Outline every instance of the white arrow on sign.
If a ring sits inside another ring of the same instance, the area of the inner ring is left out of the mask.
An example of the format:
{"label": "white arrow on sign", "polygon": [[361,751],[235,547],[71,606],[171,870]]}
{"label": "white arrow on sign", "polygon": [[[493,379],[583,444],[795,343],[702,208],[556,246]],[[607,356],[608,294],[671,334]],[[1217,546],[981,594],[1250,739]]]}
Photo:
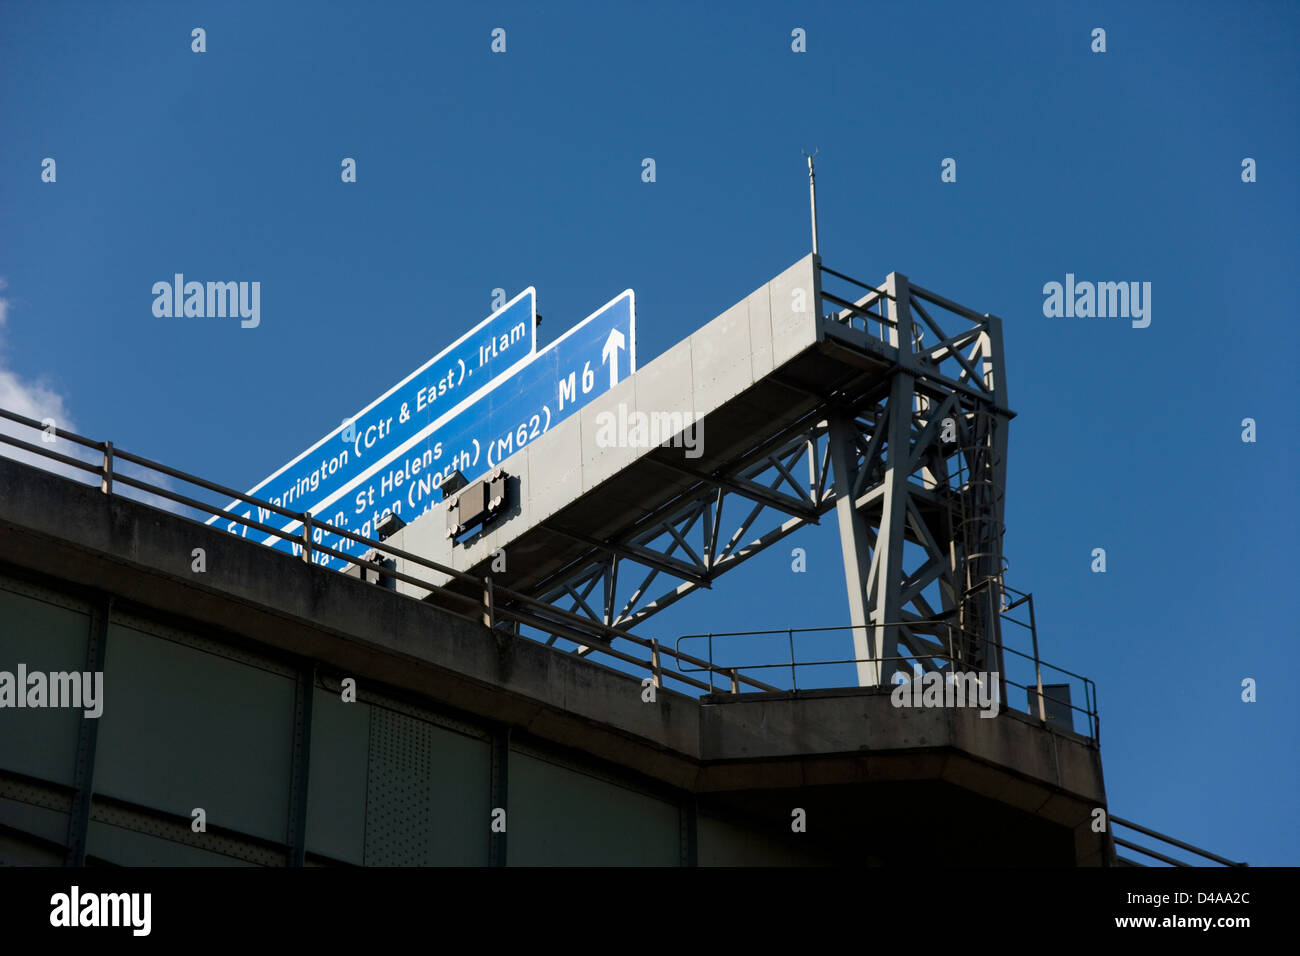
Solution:
{"label": "white arrow on sign", "polygon": [[621,331],[616,328],[611,330],[602,350],[602,362],[609,362],[610,384],[611,389],[616,385],[618,380],[617,364],[618,350],[626,347],[626,341]]}

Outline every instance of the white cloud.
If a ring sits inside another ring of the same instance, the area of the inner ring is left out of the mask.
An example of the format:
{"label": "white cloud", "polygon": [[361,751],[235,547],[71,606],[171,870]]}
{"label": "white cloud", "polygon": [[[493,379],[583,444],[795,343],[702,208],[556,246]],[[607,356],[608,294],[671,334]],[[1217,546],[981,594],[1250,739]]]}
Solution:
{"label": "white cloud", "polygon": [[[5,333],[13,302],[3,295],[8,283],[0,277],[0,408],[43,423],[52,419],[57,429],[80,433],[69,412],[65,398],[44,380],[26,380],[9,367]],[[42,442],[43,431],[0,417],[0,432],[60,454],[99,466],[103,458],[98,452],[62,438],[50,443]],[[100,480],[96,474],[10,444],[0,440],[0,455],[72,479],[97,486]],[[125,484],[114,484],[115,492],[176,513],[190,514],[192,509]],[[153,474],[135,465],[115,461],[115,469],[143,481],[175,492],[175,485],[167,476]]]}
{"label": "white cloud", "polygon": [[[6,329],[10,316],[12,302],[2,294],[8,283],[0,277],[0,408],[42,422],[52,418],[57,427],[75,431],[75,425],[67,411],[64,398],[45,382],[25,380],[10,368],[6,345]],[[89,473],[46,457],[40,456],[5,442],[0,442],[0,455],[72,478],[85,481],[93,479]],[[0,431],[33,444],[41,443],[41,432],[8,419],[0,418]],[[91,453],[65,440],[44,446],[65,455],[88,461]]]}

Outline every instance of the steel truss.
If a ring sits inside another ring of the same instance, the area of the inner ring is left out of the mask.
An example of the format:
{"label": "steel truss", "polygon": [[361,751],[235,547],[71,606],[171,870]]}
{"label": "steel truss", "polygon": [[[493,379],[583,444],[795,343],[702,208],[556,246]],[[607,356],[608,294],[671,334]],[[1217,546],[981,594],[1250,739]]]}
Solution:
{"label": "steel truss", "polygon": [[[828,351],[884,356],[890,363],[822,396],[813,412],[774,435],[756,436],[756,448],[712,472],[696,472],[683,462],[655,462],[695,482],[673,500],[608,540],[587,539],[550,527],[587,547],[580,557],[526,590],[533,597],[607,625],[629,630],[831,511],[837,512],[861,686],[886,684],[896,669],[1000,671],[1003,512],[1008,428],[1001,323],[913,285],[895,272],[877,289],[821,266],[821,308]],[[823,288],[835,279],[867,294],[840,296]],[[576,654],[593,648],[575,644]]]}

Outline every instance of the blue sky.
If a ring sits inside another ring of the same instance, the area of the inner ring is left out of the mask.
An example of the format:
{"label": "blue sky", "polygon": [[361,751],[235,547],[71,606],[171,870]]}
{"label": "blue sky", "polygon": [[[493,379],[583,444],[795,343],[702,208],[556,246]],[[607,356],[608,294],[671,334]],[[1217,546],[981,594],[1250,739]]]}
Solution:
{"label": "blue sky", "polygon": [[[625,288],[636,289],[639,364],[643,365],[808,252],[805,148],[816,148],[824,264],[872,282],[892,271],[1004,322],[1012,408],[1005,548],[1011,585],[1034,593],[1044,658],[1093,678],[1100,694],[1104,768],[1113,813],[1255,864],[1297,864],[1300,722],[1296,615],[1296,377],[1291,329],[1297,259],[1297,5],[1290,3],[931,3],[561,4],[4,2],[0,7],[0,317],[0,397],[66,420],[78,431],[237,487],[254,485],[488,314],[493,290],[538,287],[542,346]],[[845,624],[848,614],[834,521],[804,532],[650,622],[647,634]],[[196,280],[260,280],[261,325],[155,318],[151,286],[179,271]],[[1042,286],[1069,272],[1082,280],[1151,282],[1153,323],[1044,317]],[[357,159],[358,182],[340,183],[341,158]],[[807,549],[808,572],[792,573],[789,548]],[[1090,572],[1092,548],[1107,549],[1107,574]],[[489,52],[492,28],[507,30],[506,54]],[[957,159],[957,183],[940,182],[942,158]],[[193,27],[207,30],[207,53],[190,52]],[[41,183],[42,158],[57,160],[57,182]],[[1258,182],[1242,183],[1242,158],[1257,160]],[[1258,681],[1257,703],[1240,701],[1244,677]],[[793,28],[807,30],[807,53],[791,52]],[[1093,28],[1106,29],[1107,52],[1090,52]],[[1244,417],[1257,420],[1258,442],[1240,440]],[[655,158],[657,182],[641,182],[642,158]]]}

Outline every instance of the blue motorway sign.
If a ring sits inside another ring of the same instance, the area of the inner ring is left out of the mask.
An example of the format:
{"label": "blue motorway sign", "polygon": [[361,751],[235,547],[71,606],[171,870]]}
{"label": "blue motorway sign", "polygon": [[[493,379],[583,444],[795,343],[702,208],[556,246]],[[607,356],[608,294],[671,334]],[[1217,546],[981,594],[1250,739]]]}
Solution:
{"label": "blue motorway sign", "polygon": [[[532,353],[453,406],[444,404],[414,432],[406,431],[395,440],[385,440],[383,453],[369,457],[367,467],[341,482],[332,482],[325,494],[313,494],[310,508],[304,501],[292,506],[296,510],[310,510],[314,517],[370,538],[379,520],[394,512],[409,523],[441,501],[440,487],[455,471],[474,481],[635,371],[635,312],[633,292],[629,288],[539,352]],[[362,546],[316,527],[313,539],[358,560]],[[299,546],[268,535],[264,543],[297,553]],[[316,555],[322,565],[341,568],[348,563],[326,555]],[[295,521],[283,527],[290,533],[299,526]]]}
{"label": "blue motorway sign", "polygon": [[[494,379],[525,363],[536,351],[536,292],[531,286],[316,443],[247,492],[289,510],[316,512],[321,502],[377,467],[380,460],[468,398],[485,390]],[[278,518],[266,509],[253,509],[237,501],[226,506],[229,511],[245,508],[243,515],[273,525]],[[247,537],[248,527],[229,521],[226,529]]]}

